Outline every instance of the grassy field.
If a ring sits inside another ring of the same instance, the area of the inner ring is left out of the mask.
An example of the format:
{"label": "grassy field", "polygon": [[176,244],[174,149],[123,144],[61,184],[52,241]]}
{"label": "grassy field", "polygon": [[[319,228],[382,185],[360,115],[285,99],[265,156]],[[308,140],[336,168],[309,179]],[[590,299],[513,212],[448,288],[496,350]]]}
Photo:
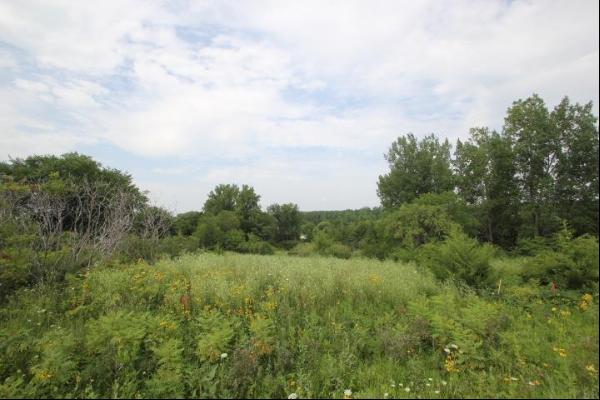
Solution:
{"label": "grassy field", "polygon": [[308,257],[199,254],[156,263],[96,268],[84,275],[70,277],[66,287],[41,287],[24,290],[0,311],[0,397],[295,397],[353,398],[548,397],[571,397],[598,398],[598,301],[580,293],[553,293],[549,288],[522,284],[509,273],[519,269],[518,260],[497,260],[494,265],[504,276],[501,286],[483,294],[448,283],[442,284],[414,265],[362,259],[343,260],[320,257]]}

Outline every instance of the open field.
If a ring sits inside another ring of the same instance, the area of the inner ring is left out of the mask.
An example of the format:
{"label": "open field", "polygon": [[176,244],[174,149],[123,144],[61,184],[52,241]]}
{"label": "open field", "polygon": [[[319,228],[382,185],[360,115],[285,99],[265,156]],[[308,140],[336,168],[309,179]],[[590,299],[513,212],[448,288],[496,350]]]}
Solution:
{"label": "open field", "polygon": [[0,397],[258,397],[343,398],[345,389],[353,391],[351,397],[427,398],[474,397],[598,397],[598,306],[594,300],[582,300],[581,293],[558,292],[555,296],[549,288],[512,282],[507,271],[519,269],[518,260],[495,260],[494,268],[502,270],[505,284],[484,294],[438,281],[415,265],[355,258],[348,260],[323,257],[268,256],[203,253],[149,265],[145,263],[99,267],[83,275],[69,277],[67,287],[40,286],[21,290],[0,312]]}

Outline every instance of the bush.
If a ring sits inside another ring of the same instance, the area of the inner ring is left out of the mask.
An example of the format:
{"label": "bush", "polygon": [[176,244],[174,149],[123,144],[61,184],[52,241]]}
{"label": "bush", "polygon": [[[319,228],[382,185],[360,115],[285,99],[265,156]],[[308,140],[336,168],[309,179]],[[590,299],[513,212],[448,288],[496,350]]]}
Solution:
{"label": "bush", "polygon": [[589,236],[582,236],[574,239],[568,230],[564,229],[555,236],[555,250],[545,250],[526,262],[523,271],[524,280],[536,279],[542,284],[548,284],[552,282],[563,288],[573,289],[594,288],[598,286],[599,272],[599,246],[596,238]]}
{"label": "bush", "polygon": [[352,250],[350,247],[340,243],[334,243],[329,249],[329,254],[330,254],[335,257],[344,259],[348,259],[350,258],[352,254]]}
{"label": "bush", "polygon": [[443,240],[454,232],[462,231],[460,226],[451,220],[444,209],[439,206],[412,203],[402,205],[399,210],[392,212],[382,219],[382,239],[393,247],[397,247],[414,248],[428,243],[432,243]]}
{"label": "bush", "polygon": [[306,257],[312,255],[316,253],[316,250],[314,244],[310,243],[300,243],[297,245],[292,249],[288,251],[288,254],[291,255],[295,256]]}
{"label": "bush", "polygon": [[258,254],[267,255],[274,254],[274,247],[267,242],[263,241],[256,235],[250,234],[247,241],[241,244],[240,251],[246,253]]}
{"label": "bush", "polygon": [[539,236],[531,238],[527,238],[519,240],[515,249],[514,250],[514,254],[522,256],[534,256],[550,249],[551,245],[547,239]]}
{"label": "bush", "polygon": [[485,286],[490,283],[491,277],[491,267],[490,263],[495,251],[493,247],[489,245],[480,245],[476,240],[461,233],[455,233],[443,242],[438,244],[430,244],[423,247],[423,251],[420,258],[423,263],[428,266],[437,278],[443,280],[451,278],[461,281],[471,286],[480,287]]}

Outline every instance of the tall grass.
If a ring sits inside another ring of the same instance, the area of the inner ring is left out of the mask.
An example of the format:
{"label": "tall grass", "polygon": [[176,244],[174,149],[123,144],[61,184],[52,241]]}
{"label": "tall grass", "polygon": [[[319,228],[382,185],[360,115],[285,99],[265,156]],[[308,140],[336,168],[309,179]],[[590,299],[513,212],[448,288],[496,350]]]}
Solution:
{"label": "tall grass", "polygon": [[0,397],[246,397],[285,398],[294,393],[301,397],[341,398],[349,388],[353,397],[425,398],[474,397],[598,397],[598,305],[591,299],[581,306],[580,295],[550,297],[544,288],[509,281],[499,294],[479,295],[464,287],[436,281],[427,269],[415,265],[355,258],[348,260],[313,256],[305,257],[244,255],[227,253],[191,255],[150,265],[144,263],[97,268],[84,275],[71,276],[66,287],[40,287],[22,291],[0,310]]}

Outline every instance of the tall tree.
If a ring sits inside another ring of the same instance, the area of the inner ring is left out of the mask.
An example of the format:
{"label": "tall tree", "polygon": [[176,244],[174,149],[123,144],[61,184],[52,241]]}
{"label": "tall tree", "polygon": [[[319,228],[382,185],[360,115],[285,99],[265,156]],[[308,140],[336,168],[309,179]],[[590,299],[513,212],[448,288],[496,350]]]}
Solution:
{"label": "tall tree", "polygon": [[599,194],[598,163],[599,141],[597,120],[592,111],[592,103],[571,105],[569,100],[566,96],[550,114],[550,121],[559,142],[557,149],[556,182],[555,201],[559,216],[568,222],[577,234],[590,233],[598,235],[598,202]]}
{"label": "tall tree", "polygon": [[203,211],[208,214],[216,215],[222,211],[235,211],[237,199],[239,194],[239,189],[237,185],[231,184],[221,184],[216,186],[214,190],[209,193],[208,198],[204,204]]}
{"label": "tall tree", "polygon": [[235,208],[236,213],[237,213],[241,223],[241,228],[244,232],[248,233],[252,231],[255,225],[256,220],[255,215],[261,213],[259,204],[260,196],[255,192],[253,188],[247,185],[243,185],[237,196]]}
{"label": "tall tree", "polygon": [[301,222],[300,213],[296,204],[290,203],[284,204],[274,204],[268,207],[268,213],[274,217],[277,222],[276,241],[280,242],[298,240],[300,233],[300,224]]}
{"label": "tall tree", "polygon": [[515,101],[507,112],[504,125],[504,133],[512,140],[517,179],[521,195],[521,214],[523,218],[523,236],[531,236],[548,235],[560,226],[554,204],[555,181],[557,162],[557,152],[559,148],[559,139],[557,130],[552,128],[548,110],[544,102],[537,94],[526,99]]}
{"label": "tall tree", "polygon": [[516,243],[519,224],[518,213],[519,205],[514,163],[511,143],[509,138],[487,128],[475,128],[470,131],[471,137],[464,143],[459,140],[456,147],[454,163],[457,177],[456,179],[458,192],[465,201],[474,207],[480,223],[480,238],[508,248]]}
{"label": "tall tree", "polygon": [[390,169],[390,173],[379,176],[378,187],[378,192],[382,205],[386,208],[394,208],[411,201],[423,193],[441,193],[453,190],[454,186],[453,177],[451,168],[450,151],[451,146],[447,140],[441,143],[435,135],[428,136],[418,141],[412,133],[398,138],[393,142],[385,158],[388,162]]}

